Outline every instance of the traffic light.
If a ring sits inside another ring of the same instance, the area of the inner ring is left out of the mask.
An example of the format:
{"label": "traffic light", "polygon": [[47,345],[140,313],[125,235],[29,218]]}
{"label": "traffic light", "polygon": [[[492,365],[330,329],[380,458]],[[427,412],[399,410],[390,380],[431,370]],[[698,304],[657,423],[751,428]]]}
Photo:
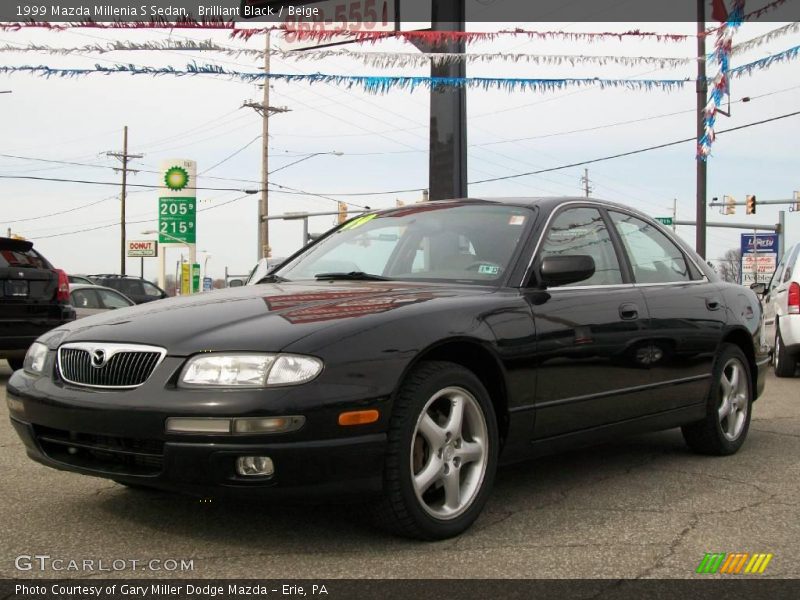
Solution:
{"label": "traffic light", "polygon": [[338,204],[338,215],[337,219],[339,224],[344,223],[347,219],[347,203],[339,201]]}
{"label": "traffic light", "polygon": [[746,195],[746,214],[751,215],[756,214],[756,195]]}
{"label": "traffic light", "polygon": [[725,205],[724,212],[725,215],[731,215],[735,214],[736,210],[736,202],[734,196],[723,196],[723,201]]}

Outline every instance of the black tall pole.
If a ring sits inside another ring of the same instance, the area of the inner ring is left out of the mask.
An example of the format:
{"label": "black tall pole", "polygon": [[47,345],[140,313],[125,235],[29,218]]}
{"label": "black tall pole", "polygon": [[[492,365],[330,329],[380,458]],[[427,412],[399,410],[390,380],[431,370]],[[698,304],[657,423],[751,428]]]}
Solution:
{"label": "black tall pole", "polygon": [[[429,200],[467,197],[467,163],[466,88],[458,86],[442,86],[432,90],[430,96],[429,188]],[[432,3],[432,30],[437,31],[465,31],[464,0],[438,0]],[[462,78],[466,76],[466,65],[464,60],[449,64],[431,66],[431,77],[453,77]],[[464,53],[466,44],[461,40],[425,49],[426,51]]]}
{"label": "black tall pole", "polygon": [[[697,135],[698,149],[701,138],[704,134],[704,110],[707,103],[708,84],[706,78],[706,58],[705,11],[705,0],[697,0],[697,48],[698,64],[696,88],[697,92]],[[701,257],[706,258],[706,209],[707,187],[707,162],[697,157],[696,163],[696,251]]]}

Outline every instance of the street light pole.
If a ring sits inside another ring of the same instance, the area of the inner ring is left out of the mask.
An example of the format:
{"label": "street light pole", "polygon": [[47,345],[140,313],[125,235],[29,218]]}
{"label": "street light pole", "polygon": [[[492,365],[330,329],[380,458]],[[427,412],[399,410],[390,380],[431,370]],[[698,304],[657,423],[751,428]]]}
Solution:
{"label": "street light pole", "polygon": [[[697,0],[697,51],[698,61],[696,88],[696,129],[698,146],[704,134],[704,112],[707,101],[708,86],[706,78],[706,43],[705,20],[705,0]],[[696,160],[696,251],[701,257],[706,258],[706,209],[707,187],[707,162],[699,157]]]}

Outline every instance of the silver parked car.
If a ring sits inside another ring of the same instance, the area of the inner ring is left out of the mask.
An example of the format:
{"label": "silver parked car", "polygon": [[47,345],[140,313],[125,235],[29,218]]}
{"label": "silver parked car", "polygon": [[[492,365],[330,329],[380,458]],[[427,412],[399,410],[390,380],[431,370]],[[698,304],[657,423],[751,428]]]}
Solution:
{"label": "silver parked car", "polygon": [[74,306],[77,314],[77,318],[81,318],[100,313],[109,310],[134,306],[135,304],[132,300],[123,294],[113,289],[101,286],[82,284],[70,285],[70,296],[72,305]]}
{"label": "silver parked car", "polygon": [[764,291],[763,304],[764,311],[763,316],[764,321],[762,330],[765,340],[772,353],[775,372],[778,377],[790,377],[794,375],[800,360],[800,242],[789,248],[780,262],[770,282]]}

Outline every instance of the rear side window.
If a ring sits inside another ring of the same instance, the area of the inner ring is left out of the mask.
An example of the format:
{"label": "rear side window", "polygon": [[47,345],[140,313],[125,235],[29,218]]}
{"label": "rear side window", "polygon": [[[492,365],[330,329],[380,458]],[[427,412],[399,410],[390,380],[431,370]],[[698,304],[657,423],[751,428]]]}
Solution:
{"label": "rear side window", "polygon": [[783,281],[785,283],[791,280],[794,274],[795,268],[797,263],[798,255],[800,252],[800,243],[794,247],[789,260],[784,274]]}
{"label": "rear side window", "polygon": [[140,296],[144,295],[143,285],[141,281],[133,280],[123,279],[118,281],[120,282],[116,287],[124,294],[128,296]]}
{"label": "rear side window", "polygon": [[15,249],[0,249],[0,267],[50,269],[52,268],[46,259],[32,249],[27,250]]}
{"label": "rear side window", "polygon": [[95,290],[85,289],[87,290],[74,290],[71,295],[72,303],[76,308],[97,309],[102,308]]}
{"label": "rear side window", "polygon": [[677,245],[661,232],[646,222],[627,214],[611,211],[609,213],[617,229],[629,258],[636,283],[647,284],[680,282],[692,280],[685,257]]}

